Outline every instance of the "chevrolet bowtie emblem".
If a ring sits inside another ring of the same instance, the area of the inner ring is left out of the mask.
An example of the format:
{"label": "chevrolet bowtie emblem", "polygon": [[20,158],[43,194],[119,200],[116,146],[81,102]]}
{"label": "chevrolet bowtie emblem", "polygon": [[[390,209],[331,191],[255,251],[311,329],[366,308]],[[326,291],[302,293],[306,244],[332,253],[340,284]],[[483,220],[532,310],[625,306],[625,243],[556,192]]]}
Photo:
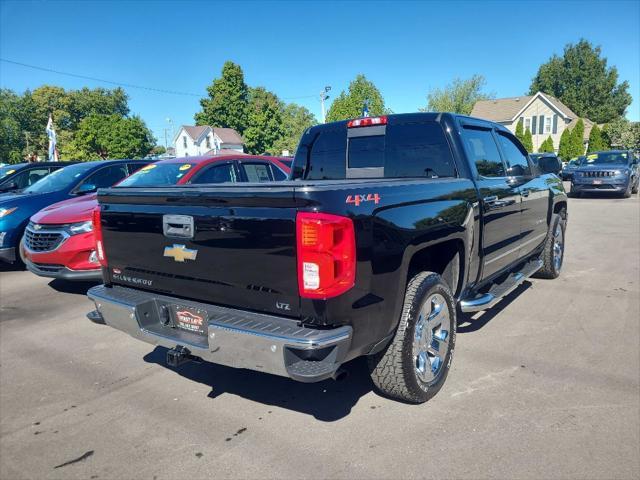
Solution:
{"label": "chevrolet bowtie emblem", "polygon": [[183,262],[186,260],[195,260],[198,252],[198,250],[192,249],[187,249],[185,245],[181,244],[175,244],[170,247],[165,247],[164,252],[164,256],[173,258],[177,262]]}

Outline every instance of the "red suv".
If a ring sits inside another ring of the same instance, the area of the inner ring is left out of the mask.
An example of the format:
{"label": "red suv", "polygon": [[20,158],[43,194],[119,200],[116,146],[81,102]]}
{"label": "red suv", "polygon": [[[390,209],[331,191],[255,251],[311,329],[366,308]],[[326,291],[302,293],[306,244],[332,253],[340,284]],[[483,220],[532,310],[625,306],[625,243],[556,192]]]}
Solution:
{"label": "red suv", "polygon": [[[97,205],[97,195],[93,194],[57,203],[34,214],[27,228],[29,239],[23,238],[20,251],[28,269],[37,275],[68,280],[101,280],[101,268],[94,249],[94,240],[91,221],[92,213]],[[201,184],[231,182],[259,182],[285,180],[290,172],[290,159],[284,158],[234,154],[168,159],[145,166],[118,184],[120,186],[134,186],[147,187],[180,184]],[[35,239],[45,237],[59,236],[60,240],[54,243],[55,247],[47,250],[29,248]]]}

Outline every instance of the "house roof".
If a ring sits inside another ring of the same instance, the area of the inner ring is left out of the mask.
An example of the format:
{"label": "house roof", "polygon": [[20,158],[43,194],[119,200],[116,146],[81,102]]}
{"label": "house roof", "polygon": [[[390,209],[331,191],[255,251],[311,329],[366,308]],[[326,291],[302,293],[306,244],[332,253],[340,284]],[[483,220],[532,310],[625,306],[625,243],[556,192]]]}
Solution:
{"label": "house roof", "polygon": [[240,134],[235,130],[231,128],[213,127],[214,134],[218,136],[223,143],[236,144],[245,144]]}
{"label": "house roof", "polygon": [[486,100],[478,101],[474,106],[471,115],[493,121],[502,122],[509,122],[514,120],[527,106],[533,102],[535,98],[540,98],[548,102],[567,118],[574,119],[578,116],[568,107],[558,99],[552,96],[542,92],[537,92],[536,95],[505,98],[501,99]]}
{"label": "house roof", "polygon": [[543,95],[548,99],[560,110],[561,110],[565,117],[576,119],[579,116],[576,114],[567,106],[558,99],[548,94],[544,93]]}
{"label": "house roof", "polygon": [[203,135],[207,129],[210,129],[211,127],[205,125],[203,126],[188,126],[184,125],[180,128],[183,128],[190,137],[195,141]]}
{"label": "house roof", "polygon": [[477,102],[472,109],[471,116],[482,118],[493,121],[511,121],[517,114],[521,110],[529,103],[533,96],[522,96],[488,100],[481,100]]}
{"label": "house roof", "polygon": [[183,130],[191,137],[193,141],[197,141],[210,129],[219,138],[222,143],[235,144],[245,144],[240,134],[235,130],[231,128],[215,127],[211,127],[206,125],[200,126],[194,126],[182,125],[175,137],[174,142],[177,138],[181,130]]}

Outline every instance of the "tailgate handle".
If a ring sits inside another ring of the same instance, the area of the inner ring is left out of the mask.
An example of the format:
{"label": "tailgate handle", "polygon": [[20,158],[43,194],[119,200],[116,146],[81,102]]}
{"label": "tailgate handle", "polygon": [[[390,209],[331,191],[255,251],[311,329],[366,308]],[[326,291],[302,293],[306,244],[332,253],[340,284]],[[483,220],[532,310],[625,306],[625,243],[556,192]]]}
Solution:
{"label": "tailgate handle", "polygon": [[194,224],[193,217],[184,215],[163,215],[163,230],[164,236],[171,238],[183,238],[192,239],[194,235]]}

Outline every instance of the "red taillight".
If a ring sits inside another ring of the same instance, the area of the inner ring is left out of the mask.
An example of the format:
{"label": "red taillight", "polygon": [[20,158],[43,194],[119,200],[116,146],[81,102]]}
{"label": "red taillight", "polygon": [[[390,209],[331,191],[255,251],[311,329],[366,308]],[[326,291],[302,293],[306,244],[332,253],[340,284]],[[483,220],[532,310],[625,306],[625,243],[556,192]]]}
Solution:
{"label": "red taillight", "polygon": [[381,116],[377,117],[367,117],[350,120],[347,124],[348,128],[353,128],[370,126],[383,125],[387,125],[387,116]]}
{"label": "red taillight", "polygon": [[350,218],[334,215],[321,213],[299,212],[296,219],[297,241],[297,260],[299,293],[302,297],[318,299],[324,299],[337,296],[347,291],[353,287],[355,281],[356,261],[354,225]]}
{"label": "red taillight", "polygon": [[95,243],[95,247],[98,259],[101,265],[107,267],[107,262],[104,250],[102,231],[101,224],[101,213],[99,205],[93,210],[92,215],[92,221]]}

